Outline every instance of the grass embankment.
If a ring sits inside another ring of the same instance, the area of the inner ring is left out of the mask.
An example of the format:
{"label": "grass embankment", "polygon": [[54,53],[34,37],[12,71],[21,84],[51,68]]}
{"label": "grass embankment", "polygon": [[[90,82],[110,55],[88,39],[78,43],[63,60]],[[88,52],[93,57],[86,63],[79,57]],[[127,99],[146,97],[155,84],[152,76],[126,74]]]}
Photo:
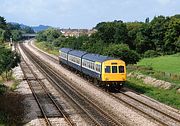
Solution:
{"label": "grass embankment", "polygon": [[139,80],[135,78],[128,78],[128,81],[127,81],[125,86],[134,90],[138,92],[148,96],[159,101],[160,102],[166,104],[175,108],[180,109],[180,95],[175,89],[167,90],[154,87],[150,85],[145,84],[141,81],[143,80]]}
{"label": "grass embankment", "polygon": [[135,78],[128,78],[127,86],[137,91],[155,99],[161,102],[176,108],[180,109],[180,93],[177,92],[177,89],[180,88],[180,53],[173,55],[162,56],[154,58],[147,58],[143,59],[137,63],[137,66],[128,66],[128,72],[135,72],[140,73],[157,78],[158,79],[163,80],[174,83],[175,85],[171,89],[167,90],[154,87],[150,85],[144,84],[143,81]]}
{"label": "grass embankment", "polygon": [[51,54],[53,54],[57,56],[59,55],[59,48],[52,47],[52,46],[47,44],[47,42],[35,42],[34,44],[40,49]]}
{"label": "grass embankment", "polygon": [[24,112],[22,101],[24,97],[24,96],[21,95],[15,92],[13,92],[16,88],[19,83],[19,82],[14,79],[11,80],[7,82],[8,81],[3,81],[2,77],[0,76],[0,108],[0,126],[13,125],[22,125],[23,114]]}

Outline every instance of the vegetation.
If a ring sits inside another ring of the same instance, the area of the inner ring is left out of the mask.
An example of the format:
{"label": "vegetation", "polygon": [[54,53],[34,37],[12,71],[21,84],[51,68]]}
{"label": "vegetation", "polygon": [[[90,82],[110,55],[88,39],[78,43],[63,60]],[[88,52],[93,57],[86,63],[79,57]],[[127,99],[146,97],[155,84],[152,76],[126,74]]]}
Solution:
{"label": "vegetation", "polygon": [[128,71],[131,72],[139,72],[141,73],[149,76],[149,75],[158,79],[168,81],[166,82],[171,82],[177,84],[177,89],[180,88],[180,72],[179,74],[180,68],[180,60],[180,56],[178,52],[177,54],[171,55],[167,55],[154,58],[145,58],[141,60],[136,64],[138,65],[129,65],[128,67]]}
{"label": "vegetation", "polygon": [[57,47],[66,47],[75,49],[84,50],[89,52],[96,53],[104,55],[107,55],[123,59],[128,64],[133,64],[139,61],[141,57],[155,57],[161,55],[178,53],[180,50],[180,16],[176,14],[175,16],[169,17],[160,16],[156,17],[150,22],[147,18],[145,22],[130,22],[124,23],[122,20],[110,22],[102,22],[98,24],[93,28],[98,31],[90,36],[70,37],[66,38],[56,29],[51,28],[42,32],[38,32],[37,41],[47,43],[49,43],[45,45],[57,50]]}
{"label": "vegetation", "polygon": [[28,27],[20,27],[20,25],[16,23],[6,23],[6,20],[4,19],[5,18],[0,16],[0,43],[2,43],[6,41],[10,41],[10,37],[11,39],[12,37],[13,41],[18,41],[22,39],[22,34],[25,33],[34,33],[34,32],[32,28],[27,26]]}
{"label": "vegetation", "polygon": [[[128,22],[126,23],[122,21],[104,22],[98,24],[93,28],[98,31],[90,36],[69,37],[65,37],[56,29],[49,29],[45,31],[39,32],[37,38],[37,46],[51,53],[55,51],[58,56],[58,48],[64,47],[87,51],[92,53],[96,53],[115,57],[123,59],[128,64],[128,72],[134,71],[135,72],[140,72],[147,75],[150,75],[156,78],[176,83],[172,89],[166,90],[154,87],[150,85],[145,84],[140,80],[133,78],[128,78],[128,83],[127,81],[126,86],[132,88],[132,89],[151,97],[161,102],[174,107],[180,109],[180,99],[179,95],[176,90],[179,88],[180,80],[179,72],[180,68],[179,54],[174,54],[177,53],[180,51],[180,15],[177,15],[169,17],[159,16],[153,18],[150,22],[148,17],[144,22]],[[139,65],[129,65],[137,63]],[[175,55],[168,56],[170,53]],[[166,56],[160,56],[165,54]]]}
{"label": "vegetation", "polygon": [[17,66],[20,61],[20,56],[17,54],[19,53],[13,52],[9,49],[4,48],[6,47],[0,46],[0,75],[4,73],[5,71],[6,75],[6,79],[8,80],[8,71],[9,71],[13,68]]}
{"label": "vegetation", "polygon": [[178,54],[170,55],[162,56],[154,58],[145,58],[141,60],[139,60],[141,61],[137,63],[138,66],[142,66],[151,67],[153,68],[153,70],[165,72],[169,73],[173,73],[180,74],[180,53],[176,53]]}
{"label": "vegetation", "polygon": [[129,78],[128,81],[125,86],[127,86],[127,87],[137,91],[138,92],[142,93],[148,96],[161,102],[171,106],[175,108],[180,109],[180,99],[179,95],[176,90],[173,89],[171,90],[160,89],[143,83],[142,80],[140,80],[133,78]]}
{"label": "vegetation", "polygon": [[[13,30],[11,32],[9,28],[10,25],[8,25],[3,17],[0,17],[0,28],[3,34],[0,34],[0,37],[2,41],[0,43],[0,75],[2,75],[5,71],[6,75],[6,79],[8,79],[8,71],[9,71],[16,66],[17,66],[20,61],[20,55],[19,57],[18,53],[14,52],[9,49],[8,49],[5,47],[6,43],[5,45],[4,41],[10,39],[8,38],[12,32],[13,35],[15,35],[16,31],[15,34]],[[11,29],[14,29],[15,26],[11,26]],[[16,34],[17,36],[19,35],[17,34]]]}
{"label": "vegetation", "polygon": [[23,107],[21,103],[22,98],[23,97],[19,95],[10,91],[15,89],[18,83],[18,82],[15,81],[10,90],[7,86],[6,87],[3,83],[8,80],[11,79],[12,75],[12,73],[11,69],[18,65],[18,64],[20,61],[20,57],[17,52],[11,51],[8,47],[7,49],[7,45],[6,41],[9,41],[10,37],[13,37],[14,40],[18,40],[21,39],[21,31],[18,30],[14,28],[16,26],[14,25],[7,24],[4,18],[0,16],[0,102],[0,125],[20,125],[22,117],[23,109],[20,109]]}
{"label": "vegetation", "polygon": [[35,44],[38,48],[47,52],[54,55],[58,56],[59,54],[58,48],[53,47],[49,45],[46,45],[49,43],[45,42],[37,42],[39,43],[35,43]]}

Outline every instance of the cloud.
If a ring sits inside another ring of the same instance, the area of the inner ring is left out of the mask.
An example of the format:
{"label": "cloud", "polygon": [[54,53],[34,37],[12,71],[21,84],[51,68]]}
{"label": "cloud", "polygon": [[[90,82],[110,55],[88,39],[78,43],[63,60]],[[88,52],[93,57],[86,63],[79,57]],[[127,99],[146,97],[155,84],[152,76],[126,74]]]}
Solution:
{"label": "cloud", "polygon": [[163,5],[165,5],[169,4],[172,0],[158,0],[159,3]]}
{"label": "cloud", "polygon": [[120,19],[124,21],[132,21],[136,20],[139,21],[143,21],[147,17],[152,17],[152,18],[156,15],[162,15],[167,16],[177,14],[180,12],[180,9],[178,5],[180,5],[180,0],[148,0],[150,1],[144,0],[105,0],[0,0],[0,16],[4,16],[7,21],[22,23],[29,25],[33,25],[44,24],[53,26],[64,27],[68,28],[71,27],[79,28],[77,27],[86,28],[84,27],[92,28],[98,23],[102,21],[111,21]]}
{"label": "cloud", "polygon": [[60,17],[64,15],[71,9],[71,6],[74,2],[71,0],[45,0],[47,1],[41,0],[0,0],[0,8],[1,8],[0,15],[3,16],[4,16],[11,20],[13,18],[17,19],[14,21],[17,21],[21,23],[23,21],[29,24],[37,24],[38,22],[47,23],[51,21],[49,20],[54,20],[58,17]]}

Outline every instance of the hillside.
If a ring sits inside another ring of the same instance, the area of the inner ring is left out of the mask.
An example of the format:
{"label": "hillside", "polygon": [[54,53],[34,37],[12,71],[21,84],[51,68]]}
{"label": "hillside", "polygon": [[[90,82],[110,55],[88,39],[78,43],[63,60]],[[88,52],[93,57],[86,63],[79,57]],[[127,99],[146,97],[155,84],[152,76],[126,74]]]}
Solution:
{"label": "hillside", "polygon": [[43,25],[35,26],[30,26],[20,23],[22,24],[20,24],[16,22],[8,22],[14,25],[19,24],[21,28],[30,27],[35,31],[33,32],[37,32],[45,30],[49,28],[50,27],[52,26]]}
{"label": "hillside", "polygon": [[31,28],[36,32],[42,31],[47,29],[52,26],[38,25],[40,26],[32,26]]}

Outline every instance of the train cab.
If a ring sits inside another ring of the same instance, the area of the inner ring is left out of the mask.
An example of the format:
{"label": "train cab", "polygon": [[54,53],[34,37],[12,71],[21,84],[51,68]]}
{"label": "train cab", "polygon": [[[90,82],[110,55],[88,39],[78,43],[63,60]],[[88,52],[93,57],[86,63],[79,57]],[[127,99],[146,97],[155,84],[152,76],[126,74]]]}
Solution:
{"label": "train cab", "polygon": [[126,69],[125,62],[121,60],[117,60],[116,59],[112,60],[108,60],[103,62],[102,65],[102,81],[107,82],[125,82],[126,80]]}

